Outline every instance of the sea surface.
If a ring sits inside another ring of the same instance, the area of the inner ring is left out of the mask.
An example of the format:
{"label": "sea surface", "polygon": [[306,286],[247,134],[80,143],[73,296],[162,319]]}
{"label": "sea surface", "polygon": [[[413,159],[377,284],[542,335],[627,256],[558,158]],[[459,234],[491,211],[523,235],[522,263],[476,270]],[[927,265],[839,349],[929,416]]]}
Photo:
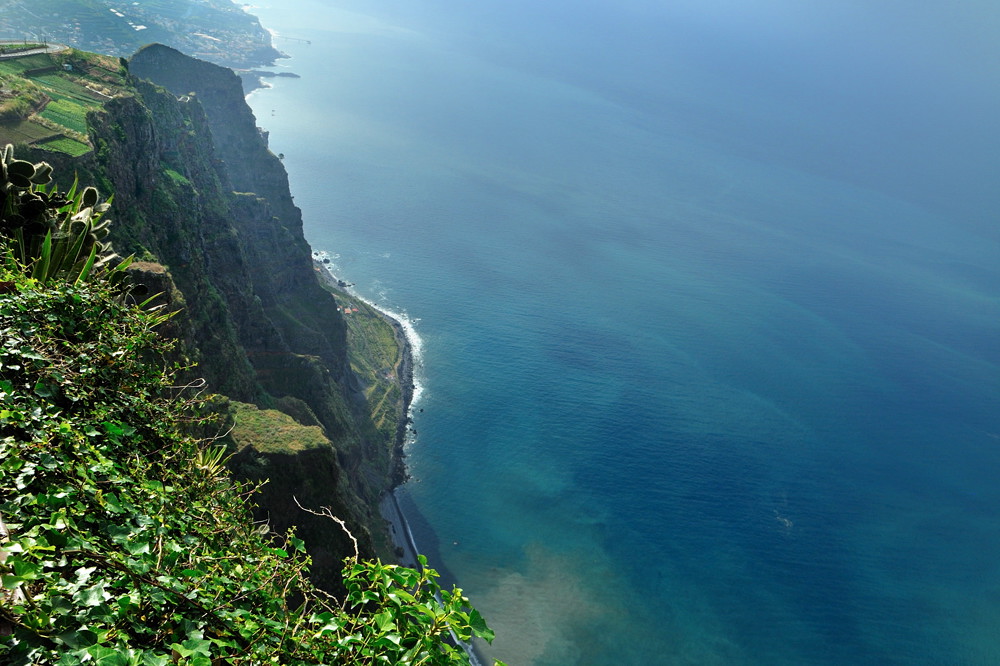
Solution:
{"label": "sea surface", "polygon": [[416,435],[407,447],[411,480],[402,490],[421,549],[458,581],[498,634],[490,654],[514,664],[1000,664],[1000,85],[1000,8],[990,3],[803,1],[499,0],[264,0],[252,8],[289,56],[275,67],[302,77],[277,79],[248,98],[274,152],[282,154],[312,247],[330,254],[335,272],[373,302],[406,316],[421,339]]}

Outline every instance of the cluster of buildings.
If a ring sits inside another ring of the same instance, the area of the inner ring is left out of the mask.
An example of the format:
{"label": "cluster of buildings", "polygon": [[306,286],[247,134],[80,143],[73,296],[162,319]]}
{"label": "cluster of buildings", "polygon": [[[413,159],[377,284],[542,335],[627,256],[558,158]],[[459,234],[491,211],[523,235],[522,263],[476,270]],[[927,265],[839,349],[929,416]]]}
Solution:
{"label": "cluster of buildings", "polygon": [[160,42],[197,57],[228,66],[248,68],[271,62],[279,54],[271,46],[270,36],[253,17],[241,12],[210,11],[211,20],[198,21],[198,14],[184,17],[169,16],[140,1],[107,0],[106,7],[83,12],[79,10],[79,5],[67,3],[65,12],[35,12],[29,0],[13,0],[0,3],[0,38],[22,39],[63,43],[85,50],[112,55],[128,56],[147,43]]}

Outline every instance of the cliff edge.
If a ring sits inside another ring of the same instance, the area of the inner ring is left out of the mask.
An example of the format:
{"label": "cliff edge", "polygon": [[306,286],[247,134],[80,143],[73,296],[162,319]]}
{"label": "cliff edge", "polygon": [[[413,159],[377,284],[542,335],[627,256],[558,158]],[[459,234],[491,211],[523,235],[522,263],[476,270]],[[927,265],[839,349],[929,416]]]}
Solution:
{"label": "cliff edge", "polygon": [[[373,381],[357,373],[349,360],[348,331],[334,295],[319,280],[281,161],[269,151],[244,97],[240,79],[230,70],[192,58],[166,46],[150,45],[137,53],[114,74],[108,60],[74,51],[71,65],[56,73],[70,83],[87,87],[88,65],[101,72],[103,93],[86,113],[86,135],[73,135],[91,150],[77,156],[49,149],[45,143],[22,147],[33,159],[49,161],[59,174],[73,174],[114,196],[112,240],[120,255],[136,254],[152,287],[180,314],[170,325],[182,345],[174,360],[189,367],[185,380],[206,383],[206,391],[223,395],[216,405],[238,419],[244,403],[258,408],[254,419],[296,425],[322,437],[323,444],[302,450],[269,448],[261,437],[229,435],[238,452],[230,466],[239,477],[269,481],[259,496],[259,516],[279,532],[294,525],[314,551],[316,583],[329,587],[338,585],[340,559],[348,553],[344,539],[322,521],[297,508],[292,495],[308,508],[328,507],[346,521],[365,555],[390,555],[390,542],[377,508],[379,498],[402,477],[395,427],[389,437],[380,415],[376,424],[369,398]],[[406,405],[401,396],[393,404],[398,419]]]}

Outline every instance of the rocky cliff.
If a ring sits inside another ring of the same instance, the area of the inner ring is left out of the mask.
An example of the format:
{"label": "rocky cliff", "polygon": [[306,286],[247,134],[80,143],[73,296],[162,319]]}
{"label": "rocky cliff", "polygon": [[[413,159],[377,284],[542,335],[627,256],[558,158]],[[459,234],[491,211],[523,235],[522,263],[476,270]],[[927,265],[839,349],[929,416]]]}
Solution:
{"label": "rocky cliff", "polygon": [[32,158],[53,161],[59,173],[73,173],[114,195],[112,237],[119,254],[134,253],[145,265],[148,280],[182,313],[171,325],[183,342],[187,361],[197,365],[188,373],[192,381],[204,377],[208,390],[262,408],[261,414],[281,413],[297,427],[319,430],[325,443],[301,451],[245,446],[232,462],[237,473],[249,479],[272,479],[261,495],[261,517],[280,529],[299,524],[307,543],[313,543],[320,577],[334,577],[339,566],[328,566],[347,553],[346,542],[333,525],[297,509],[291,495],[313,508],[328,506],[346,520],[368,554],[385,549],[384,527],[377,510],[377,500],[401,475],[395,443],[373,424],[360,379],[353,374],[348,359],[346,327],[332,294],[320,284],[281,162],[269,151],[244,100],[240,79],[229,70],[193,59],[165,46],[146,46],[129,60],[126,88],[86,118],[93,151],[77,159],[37,150]]}

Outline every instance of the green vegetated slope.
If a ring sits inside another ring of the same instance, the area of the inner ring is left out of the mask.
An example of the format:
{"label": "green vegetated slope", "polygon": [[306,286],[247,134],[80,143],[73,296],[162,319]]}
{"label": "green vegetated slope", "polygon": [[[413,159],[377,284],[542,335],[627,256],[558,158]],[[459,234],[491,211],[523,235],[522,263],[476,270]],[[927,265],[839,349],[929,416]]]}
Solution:
{"label": "green vegetated slope", "polygon": [[41,49],[47,48],[46,43],[34,42],[26,39],[21,41],[13,40],[4,42],[0,42],[0,55],[9,55],[20,54]]}
{"label": "green vegetated slope", "polygon": [[408,403],[412,370],[410,366],[411,360],[404,355],[405,347],[402,331],[382,313],[367,303],[343,290],[328,284],[328,287],[335,296],[339,309],[343,312],[347,326],[349,362],[355,374],[363,383],[362,390],[367,401],[374,426],[386,438],[401,437],[400,427],[405,428],[405,423],[400,422],[398,405],[404,401]]}
{"label": "green vegetated slope", "polygon": [[[121,290],[100,279],[81,283],[31,279],[9,262],[0,272],[0,521],[5,537],[0,547],[0,662],[14,666],[97,664],[129,666],[283,664],[468,663],[464,653],[450,644],[451,631],[465,640],[492,635],[459,590],[440,591],[433,573],[347,558],[342,602],[317,590],[305,575],[310,562],[301,540],[290,534],[278,544],[252,519],[246,486],[234,485],[221,463],[225,448],[190,434],[219,422],[218,411],[191,389],[178,392],[175,374],[164,367],[165,340],[155,332],[164,316],[127,303]],[[263,421],[250,417],[239,428],[238,438],[274,436]],[[290,448],[304,447],[290,418],[275,414],[282,426],[279,438]],[[240,404],[235,414],[252,413],[258,408]],[[313,432],[311,446],[322,448],[322,436]]]}
{"label": "green vegetated slope", "polygon": [[[91,149],[79,155],[54,143],[76,131],[64,126],[61,137],[19,143],[28,158],[52,162],[64,188],[75,175],[115,195],[111,236],[119,252],[142,259],[134,268],[178,315],[167,325],[179,342],[171,358],[189,367],[178,380],[259,408],[262,420],[278,411],[296,421],[311,443],[325,437],[324,447],[290,445],[283,452],[257,438],[232,461],[231,467],[245,478],[271,480],[260,493],[256,516],[282,529],[295,524],[322,566],[313,567],[314,582],[330,590],[340,589],[340,560],[349,552],[342,535],[297,506],[292,497],[298,485],[316,489],[302,504],[313,510],[325,505],[345,521],[359,541],[362,555],[392,555],[391,541],[376,505],[383,493],[403,477],[399,451],[403,402],[400,391],[392,392],[383,372],[392,364],[385,360],[361,362],[358,347],[377,349],[385,359],[400,352],[383,333],[375,333],[372,344],[354,335],[354,349],[348,343],[348,329],[335,298],[319,283],[282,164],[267,148],[245,103],[239,79],[231,71],[189,58],[164,47],[148,47],[130,62],[131,74],[116,60],[77,52],[72,72],[61,68],[40,74],[30,72],[44,61],[19,60],[20,73],[8,69],[7,75],[35,86],[52,101],[63,102],[61,121],[84,129]],[[24,120],[0,120],[0,137],[24,130]],[[145,79],[176,87],[171,92]],[[377,394],[372,388],[381,385],[388,389]]]}

